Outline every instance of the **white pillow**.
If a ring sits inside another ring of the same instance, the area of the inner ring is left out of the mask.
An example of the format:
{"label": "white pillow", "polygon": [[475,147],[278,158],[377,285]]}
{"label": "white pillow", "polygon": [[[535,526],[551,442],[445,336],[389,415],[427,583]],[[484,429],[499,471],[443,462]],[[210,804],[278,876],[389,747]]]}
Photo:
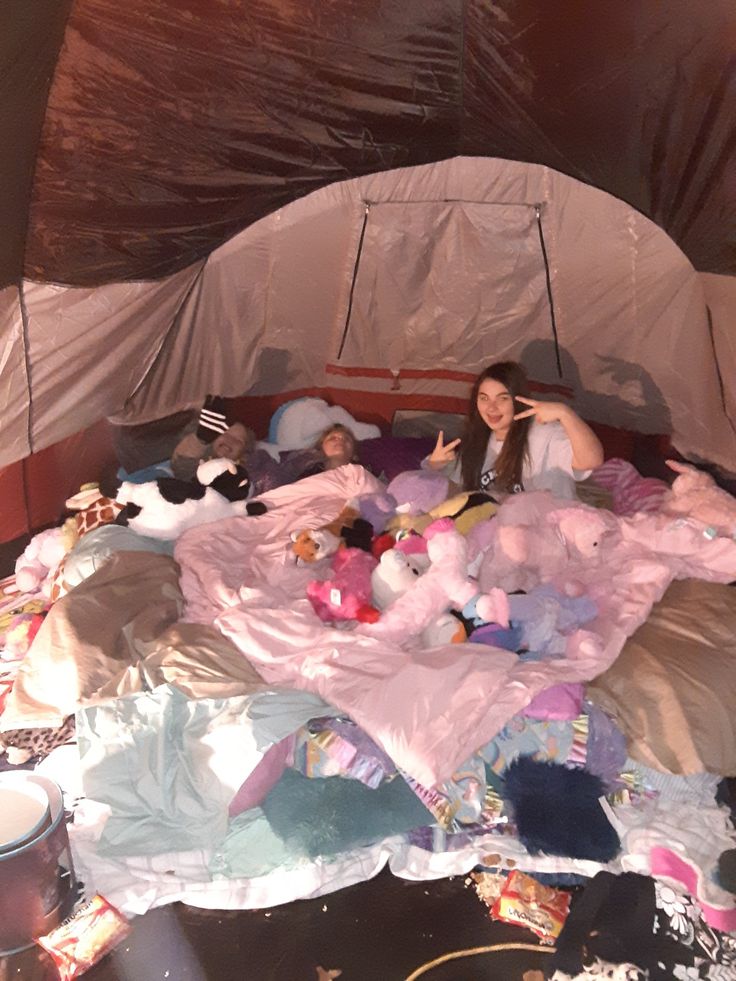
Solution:
{"label": "white pillow", "polygon": [[282,411],[276,429],[276,442],[280,450],[308,448],[314,444],[324,430],[335,423],[340,423],[350,428],[358,441],[380,437],[380,430],[378,426],[359,422],[346,410],[339,406],[329,406],[324,400],[310,397],[300,399],[289,405]]}

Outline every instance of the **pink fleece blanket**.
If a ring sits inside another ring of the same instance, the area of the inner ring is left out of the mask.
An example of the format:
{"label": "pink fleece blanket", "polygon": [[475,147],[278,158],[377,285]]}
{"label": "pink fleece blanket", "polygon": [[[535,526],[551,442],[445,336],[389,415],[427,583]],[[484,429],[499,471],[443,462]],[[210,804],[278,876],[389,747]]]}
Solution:
{"label": "pink fleece blanket", "polygon": [[569,637],[565,658],[526,663],[510,652],[474,643],[408,650],[352,631],[327,627],[318,619],[305,595],[306,582],[315,577],[315,567],[296,567],[289,549],[291,531],[318,526],[335,518],[348,499],[381,489],[376,479],[359,466],[349,465],[264,494],[269,513],[255,518],[235,518],[191,529],[182,536],[176,547],[188,620],[216,624],[256,667],[269,684],[310,689],[351,717],[412,777],[429,786],[450,777],[459,764],[490,739],[539,693],[557,683],[588,681],[607,669],[619,653],[626,638],[641,624],[673,578],[698,577],[726,583],[736,577],[736,543],[728,539],[707,540],[696,525],[673,525],[671,517],[649,515],[622,521],[620,546],[584,574],[599,596],[605,590],[610,598],[598,619]]}

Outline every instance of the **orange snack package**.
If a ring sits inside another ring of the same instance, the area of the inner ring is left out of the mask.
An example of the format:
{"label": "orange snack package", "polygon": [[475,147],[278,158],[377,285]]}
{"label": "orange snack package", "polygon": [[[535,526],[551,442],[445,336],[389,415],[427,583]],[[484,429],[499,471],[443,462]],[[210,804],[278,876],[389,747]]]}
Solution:
{"label": "orange snack package", "polygon": [[46,936],[37,938],[36,942],[49,953],[55,964],[61,981],[70,981],[82,974],[96,963],[118,943],[130,933],[131,928],[124,916],[103,897],[98,894],[87,904]]}
{"label": "orange snack package", "polygon": [[571,898],[570,893],[544,885],[524,873],[514,870],[509,875],[499,897],[491,908],[491,916],[496,919],[526,927],[532,931],[545,943],[552,944],[559,935],[567,917]]}

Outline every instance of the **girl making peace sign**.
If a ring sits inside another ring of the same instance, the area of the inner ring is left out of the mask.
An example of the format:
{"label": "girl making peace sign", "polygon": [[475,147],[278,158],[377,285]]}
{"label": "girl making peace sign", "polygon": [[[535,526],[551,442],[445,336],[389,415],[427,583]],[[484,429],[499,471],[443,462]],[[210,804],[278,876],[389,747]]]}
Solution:
{"label": "girl making peace sign", "polygon": [[519,363],[508,361],[493,364],[480,373],[472,389],[468,416],[462,438],[444,444],[444,434],[440,431],[433,453],[424,461],[427,468],[447,471],[448,476],[468,491],[483,490],[498,497],[524,490],[549,490],[558,498],[575,498],[575,481],[585,479],[591,470],[603,462],[603,449],[595,433],[565,403],[541,401],[530,398],[526,373]]}

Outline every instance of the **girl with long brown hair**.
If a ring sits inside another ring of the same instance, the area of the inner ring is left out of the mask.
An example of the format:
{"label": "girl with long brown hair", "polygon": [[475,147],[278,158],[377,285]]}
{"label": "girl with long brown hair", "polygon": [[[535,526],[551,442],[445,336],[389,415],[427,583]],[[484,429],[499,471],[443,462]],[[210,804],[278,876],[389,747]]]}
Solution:
{"label": "girl with long brown hair", "polygon": [[436,445],[425,464],[432,469],[443,469],[467,491],[484,490],[496,497],[524,490],[548,489],[559,498],[575,498],[575,480],[584,479],[592,469],[604,461],[602,446],[593,431],[564,403],[530,399],[526,373],[518,362],[506,361],[493,364],[481,372],[474,383],[463,436],[445,445],[443,432],[439,433]]}

